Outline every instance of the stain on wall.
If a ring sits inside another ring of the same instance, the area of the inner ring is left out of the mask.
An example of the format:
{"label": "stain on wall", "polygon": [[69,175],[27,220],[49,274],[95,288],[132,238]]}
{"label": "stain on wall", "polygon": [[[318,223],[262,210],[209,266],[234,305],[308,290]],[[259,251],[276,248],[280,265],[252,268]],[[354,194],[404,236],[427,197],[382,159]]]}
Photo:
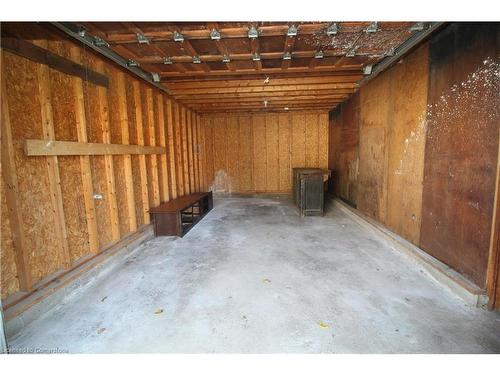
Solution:
{"label": "stain on wall", "polygon": [[425,167],[421,247],[428,252],[471,279],[480,286],[484,288],[490,239],[499,135],[500,105],[500,25],[483,23],[457,23],[450,26],[430,41],[430,81],[427,120],[427,144],[425,156]]}
{"label": "stain on wall", "polygon": [[208,183],[212,191],[223,193],[291,193],[291,184],[292,168],[305,166],[327,168],[328,162],[328,114],[324,112],[300,112],[302,113],[236,114],[225,114],[203,115],[201,119],[205,134],[206,169],[208,174]]}

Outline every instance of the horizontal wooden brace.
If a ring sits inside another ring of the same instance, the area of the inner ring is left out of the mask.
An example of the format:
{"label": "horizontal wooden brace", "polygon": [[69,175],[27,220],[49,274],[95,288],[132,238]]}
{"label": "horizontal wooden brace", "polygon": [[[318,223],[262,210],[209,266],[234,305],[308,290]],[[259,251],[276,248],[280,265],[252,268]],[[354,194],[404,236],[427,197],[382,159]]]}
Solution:
{"label": "horizontal wooden brace", "polygon": [[162,154],[166,152],[166,147],[133,145],[113,144],[90,143],[80,142],[41,140],[29,139],[25,141],[25,152],[27,156],[41,156],[54,155],[58,156],[67,155],[119,155],[136,154],[140,155],[151,154]]}
{"label": "horizontal wooden brace", "polygon": [[79,77],[82,79],[97,85],[102,86],[107,88],[109,85],[109,79],[104,75],[87,68],[83,65],[76,63],[72,61],[33,44],[25,40],[13,37],[2,36],[1,41],[1,48],[20,56],[45,65],[53,69],[70,75]]}

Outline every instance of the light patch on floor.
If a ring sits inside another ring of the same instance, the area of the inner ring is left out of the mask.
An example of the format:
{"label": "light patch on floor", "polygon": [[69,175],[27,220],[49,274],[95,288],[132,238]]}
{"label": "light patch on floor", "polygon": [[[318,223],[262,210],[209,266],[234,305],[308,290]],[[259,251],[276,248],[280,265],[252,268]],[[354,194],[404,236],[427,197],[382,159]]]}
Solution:
{"label": "light patch on floor", "polygon": [[44,348],[81,353],[179,352],[270,353],[296,352],[309,353],[467,353],[500,352],[500,314],[467,305],[424,273],[417,264],[392,248],[375,234],[368,231],[337,209],[331,209],[326,217],[300,218],[288,199],[230,198],[215,201],[215,209],[183,238],[158,237],[142,245],[111,273],[106,274],[72,294],[59,306],[24,329],[10,344],[12,348]]}

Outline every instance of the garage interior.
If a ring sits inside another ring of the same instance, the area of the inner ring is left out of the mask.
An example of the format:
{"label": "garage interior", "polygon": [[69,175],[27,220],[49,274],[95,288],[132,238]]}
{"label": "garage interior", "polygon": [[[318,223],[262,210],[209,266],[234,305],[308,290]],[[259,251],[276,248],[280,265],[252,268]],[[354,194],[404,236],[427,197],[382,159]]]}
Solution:
{"label": "garage interior", "polygon": [[[33,347],[75,353],[500,353],[500,205],[499,201],[500,67],[500,23],[445,22],[93,22],[1,23],[1,291],[3,320],[9,353],[28,352]],[[316,168],[325,172],[324,215],[301,216],[292,198],[294,168]],[[213,199],[204,213],[191,210],[192,224],[183,236],[158,235],[155,208],[172,206],[201,192]]]}

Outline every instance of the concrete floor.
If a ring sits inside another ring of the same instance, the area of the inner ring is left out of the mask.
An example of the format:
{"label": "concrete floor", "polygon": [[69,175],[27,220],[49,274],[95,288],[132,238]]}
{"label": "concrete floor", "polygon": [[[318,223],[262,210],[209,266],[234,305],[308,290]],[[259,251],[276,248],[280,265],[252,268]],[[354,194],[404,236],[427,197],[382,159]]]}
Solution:
{"label": "concrete floor", "polygon": [[112,270],[66,298],[61,305],[25,328],[10,344],[13,348],[32,347],[54,348],[77,353],[183,352],[279,353],[286,352],[317,353],[475,353],[500,352],[500,314],[468,306],[432,279],[413,261],[394,250],[375,234],[366,230],[341,211],[332,208],[325,218],[299,218],[289,199],[231,198],[216,201],[215,209],[184,238],[156,238],[141,246]]}

